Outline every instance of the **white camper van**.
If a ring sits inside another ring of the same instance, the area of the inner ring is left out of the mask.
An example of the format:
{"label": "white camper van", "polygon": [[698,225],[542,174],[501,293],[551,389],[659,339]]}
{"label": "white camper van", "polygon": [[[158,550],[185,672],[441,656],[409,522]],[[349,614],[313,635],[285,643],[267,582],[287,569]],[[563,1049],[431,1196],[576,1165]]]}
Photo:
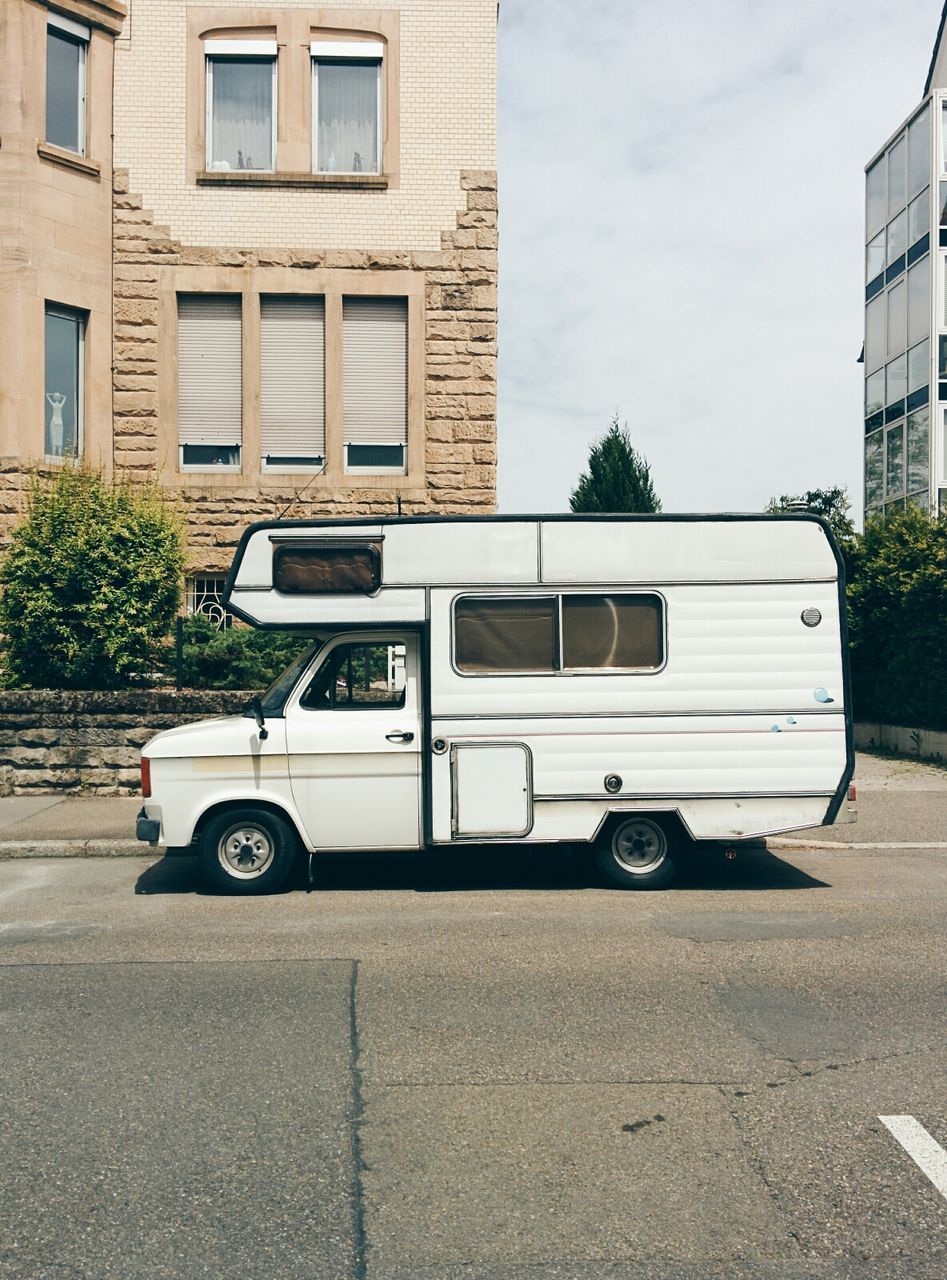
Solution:
{"label": "white camper van", "polygon": [[254,625],[309,634],[297,659],[244,714],[184,726],[159,734],[145,747],[139,839],[197,851],[209,880],[239,893],[272,890],[286,878],[299,852],[443,848],[446,857],[485,843],[588,842],[607,880],[622,887],[655,888],[670,883],[676,857],[699,841],[735,841],[842,820],[854,763],[845,637],[843,563],[827,524],[812,515],[781,516],[439,517],[255,524],[243,534],[227,584],[225,602],[236,616]]}

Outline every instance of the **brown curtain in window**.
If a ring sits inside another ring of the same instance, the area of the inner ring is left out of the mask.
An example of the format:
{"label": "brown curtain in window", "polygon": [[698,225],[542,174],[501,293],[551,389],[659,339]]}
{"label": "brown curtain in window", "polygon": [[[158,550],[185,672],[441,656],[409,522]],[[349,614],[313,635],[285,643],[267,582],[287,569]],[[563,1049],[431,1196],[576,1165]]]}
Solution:
{"label": "brown curtain in window", "polygon": [[618,596],[575,595],[563,597],[563,666],[568,669],[583,668],[655,668],[663,663],[663,640],[661,622],[661,600],[654,595]]}
{"label": "brown curtain in window", "polygon": [[455,651],[457,667],[463,671],[489,673],[528,671],[554,671],[556,666],[556,603],[553,598],[535,599],[463,599],[455,607]]}

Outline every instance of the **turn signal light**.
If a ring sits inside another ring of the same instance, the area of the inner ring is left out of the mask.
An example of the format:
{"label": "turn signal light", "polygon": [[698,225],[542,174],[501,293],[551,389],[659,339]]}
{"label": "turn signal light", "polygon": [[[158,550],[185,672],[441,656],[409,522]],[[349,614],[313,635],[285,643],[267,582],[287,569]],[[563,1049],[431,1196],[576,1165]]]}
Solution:
{"label": "turn signal light", "polygon": [[151,795],[151,766],[150,758],[143,756],[141,758],[141,787],[143,798],[149,798]]}
{"label": "turn signal light", "polygon": [[849,803],[854,803],[857,801],[856,786],[853,782],[849,788],[848,795],[848,799]]}

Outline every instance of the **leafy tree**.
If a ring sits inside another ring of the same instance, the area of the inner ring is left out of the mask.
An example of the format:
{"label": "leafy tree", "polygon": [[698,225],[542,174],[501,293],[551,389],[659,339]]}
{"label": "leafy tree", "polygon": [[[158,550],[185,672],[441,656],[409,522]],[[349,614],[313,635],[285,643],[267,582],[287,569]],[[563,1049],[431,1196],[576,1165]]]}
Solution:
{"label": "leafy tree", "polygon": [[860,719],[918,727],[947,728],[947,646],[944,642],[944,621],[947,616],[947,517],[932,518],[915,503],[905,509],[868,519],[859,552],[857,572],[848,591],[855,715]]}
{"label": "leafy tree", "polygon": [[765,510],[776,513],[792,510],[795,504],[803,504],[810,511],[826,519],[846,555],[853,550],[856,540],[855,528],[850,516],[851,504],[846,486],[836,486],[829,489],[812,489],[798,495],[782,495],[777,498],[771,498]]}
{"label": "leafy tree", "polygon": [[661,511],[661,503],[654,490],[649,465],[643,456],[633,448],[626,423],[621,424],[616,413],[606,434],[591,447],[587,471],[582,474],[570,499],[571,511],[578,513],[652,513]]}
{"label": "leafy tree", "polygon": [[13,532],[11,545],[0,566],[0,630],[3,634],[3,682],[9,686],[26,688],[109,689],[122,687],[152,668],[179,607],[184,563],[184,529],[182,516],[156,485],[113,480],[85,467],[65,466],[51,478],[34,477],[29,488],[25,518]]}
{"label": "leafy tree", "polygon": [[183,681],[186,687],[250,690],[265,690],[312,639],[284,632],[271,632],[239,625],[219,631],[214,621],[200,615],[193,615],[184,620]]}

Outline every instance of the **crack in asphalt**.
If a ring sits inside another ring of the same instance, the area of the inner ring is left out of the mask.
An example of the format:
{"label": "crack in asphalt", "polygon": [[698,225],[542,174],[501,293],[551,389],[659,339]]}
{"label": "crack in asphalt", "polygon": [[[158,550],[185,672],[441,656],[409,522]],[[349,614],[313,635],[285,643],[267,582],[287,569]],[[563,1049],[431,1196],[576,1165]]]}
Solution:
{"label": "crack in asphalt", "polygon": [[359,961],[353,959],[351,970],[349,1000],[350,1032],[350,1060],[349,1065],[352,1087],[352,1109],[349,1118],[353,1180],[352,1196],[353,1202],[354,1270],[355,1280],[367,1280],[367,1252],[363,1176],[367,1167],[363,1156],[361,1138],[361,1128],[365,1122],[365,1105],[363,1095],[363,1074],[359,1064],[361,1053],[358,1027],[357,1006]]}

